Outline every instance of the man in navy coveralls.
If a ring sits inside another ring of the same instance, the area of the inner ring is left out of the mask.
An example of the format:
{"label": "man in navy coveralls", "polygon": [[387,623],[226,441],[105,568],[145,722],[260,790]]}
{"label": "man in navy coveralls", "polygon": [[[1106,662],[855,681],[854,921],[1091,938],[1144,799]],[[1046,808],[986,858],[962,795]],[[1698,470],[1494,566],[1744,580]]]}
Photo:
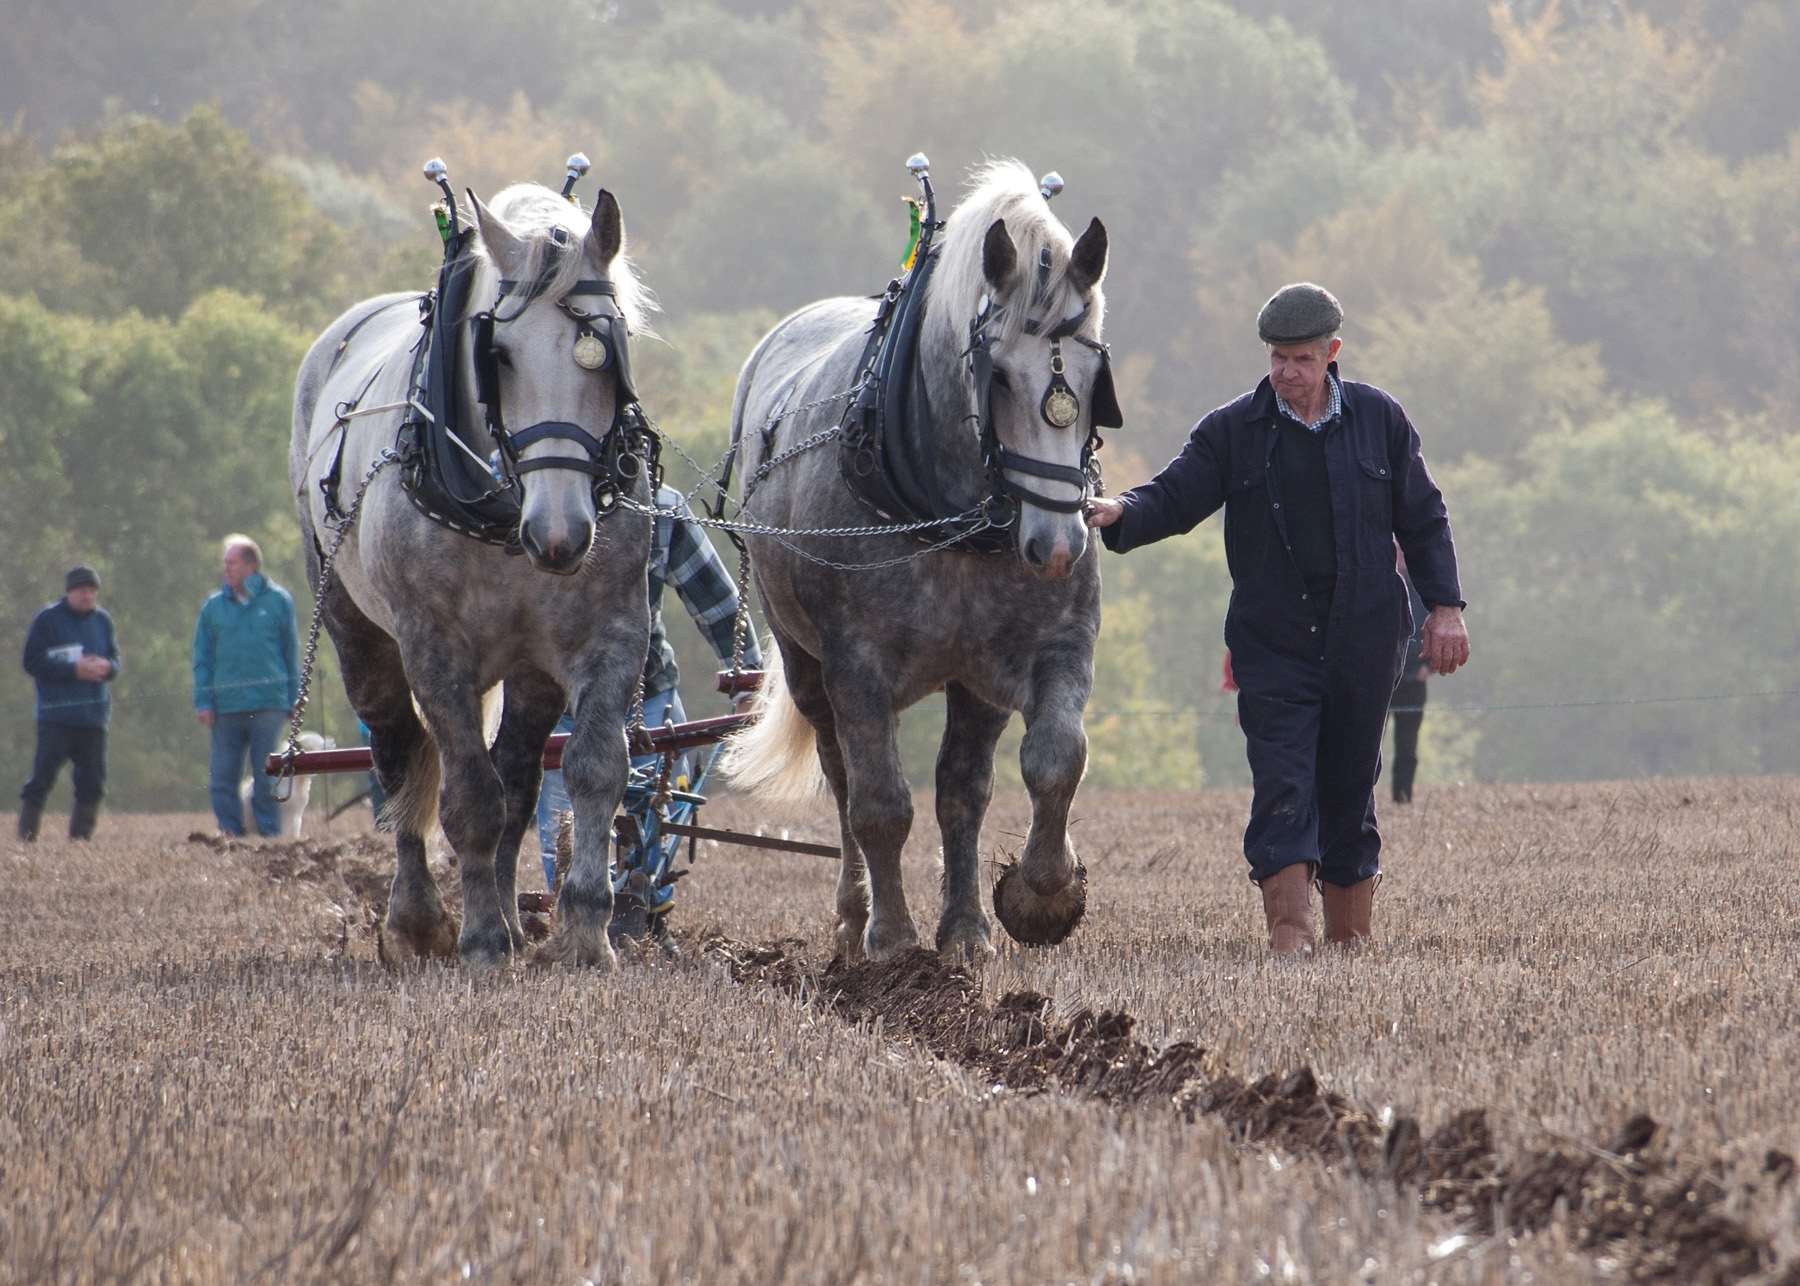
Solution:
{"label": "man in navy coveralls", "polygon": [[1260,312],[1257,329],[1270,354],[1270,374],[1253,391],[1210,413],[1195,427],[1180,454],[1147,483],[1090,504],[1088,521],[1116,553],[1186,532],[1223,506],[1226,550],[1233,590],[1225,626],[1254,789],[1244,846],[1252,880],[1260,886],[1273,953],[1288,955],[1312,950],[1310,890],[1315,878],[1322,890],[1326,941],[1349,945],[1371,937],[1373,899],[1381,868],[1374,801],[1385,715],[1414,626],[1406,587],[1394,568],[1396,539],[1428,612],[1422,635],[1422,660],[1437,674],[1452,674],[1470,655],[1455,553],[1444,501],[1421,456],[1419,436],[1397,402],[1379,389],[1338,376],[1342,309],[1334,295],[1311,282],[1278,290]]}

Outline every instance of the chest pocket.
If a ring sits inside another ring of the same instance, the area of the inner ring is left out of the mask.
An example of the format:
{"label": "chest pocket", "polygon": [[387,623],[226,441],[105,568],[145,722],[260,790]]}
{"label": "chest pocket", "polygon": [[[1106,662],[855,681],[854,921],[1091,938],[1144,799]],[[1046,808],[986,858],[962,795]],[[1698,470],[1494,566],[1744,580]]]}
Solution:
{"label": "chest pocket", "polygon": [[1360,459],[1358,463],[1361,477],[1361,497],[1365,518],[1370,521],[1381,524],[1383,535],[1391,535],[1393,524],[1393,472],[1386,459]]}
{"label": "chest pocket", "polygon": [[1230,481],[1226,497],[1224,531],[1228,568],[1235,579],[1253,575],[1266,552],[1264,547],[1273,543],[1273,524],[1267,475],[1263,469],[1238,473]]}

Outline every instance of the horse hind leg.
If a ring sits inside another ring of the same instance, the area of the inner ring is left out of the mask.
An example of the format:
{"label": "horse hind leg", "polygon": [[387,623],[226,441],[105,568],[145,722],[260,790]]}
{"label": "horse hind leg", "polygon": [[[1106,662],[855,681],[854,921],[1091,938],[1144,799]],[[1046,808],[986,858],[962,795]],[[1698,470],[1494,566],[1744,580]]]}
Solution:
{"label": "horse hind leg", "polygon": [[943,903],[935,942],[939,953],[977,963],[994,956],[990,922],[981,905],[979,874],[979,839],[984,816],[992,796],[994,749],[1010,717],[1010,711],[986,703],[957,683],[946,686],[946,723],[936,767],[936,810],[943,843]]}
{"label": "horse hind leg", "polygon": [[863,935],[863,951],[872,962],[891,958],[917,946],[918,940],[904,894],[900,856],[914,820],[911,794],[902,770],[898,746],[896,721],[887,687],[873,676],[860,675],[827,678],[838,747],[845,770],[847,823],[866,866],[869,916]]}
{"label": "horse hind leg", "polygon": [[378,825],[396,833],[396,867],[386,913],[382,943],[384,959],[447,958],[454,953],[459,928],[445,908],[427,864],[424,838],[435,824],[439,775],[437,750],[415,712],[397,644],[357,609],[336,581],[325,593],[325,623],[336,647],[350,703],[369,730],[374,769],[387,800]]}
{"label": "horse hind leg", "polygon": [[850,823],[848,776],[829,701],[824,691],[819,663],[796,648],[782,654],[783,682],[800,715],[813,727],[816,756],[836,803],[840,832],[840,862],[835,896],[837,953],[852,963],[862,958],[870,910],[870,896],[865,859]]}

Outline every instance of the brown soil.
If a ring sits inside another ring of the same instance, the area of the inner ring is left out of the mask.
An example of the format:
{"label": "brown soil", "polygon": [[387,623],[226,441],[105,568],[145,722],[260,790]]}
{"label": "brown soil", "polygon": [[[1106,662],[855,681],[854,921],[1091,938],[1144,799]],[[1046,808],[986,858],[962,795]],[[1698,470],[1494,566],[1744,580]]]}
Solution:
{"label": "brown soil", "polygon": [[[1246,1082],[1197,1045],[1181,1042],[1156,1050],[1133,1037],[1136,1020],[1127,1013],[1083,1010],[1058,1021],[1050,997],[1018,990],[988,1004],[976,979],[928,950],[915,950],[880,965],[847,965],[840,957],[820,970],[806,963],[795,938],[753,947],[714,935],[703,943],[704,954],[724,962],[734,980],[816,998],[849,1023],[872,1023],[1017,1092],[1071,1094],[1117,1105],[1169,1104],[1187,1118],[1216,1117],[1243,1145],[1269,1147],[1343,1166],[1414,1193],[1427,1208],[1452,1214],[1478,1235],[1542,1230],[1560,1213],[1577,1232],[1582,1248],[1618,1259],[1631,1279],[1729,1283],[1774,1266],[1774,1247],[1724,1212],[1735,1195],[1722,1180],[1722,1168],[1669,1154],[1658,1146],[1659,1126],[1647,1115],[1634,1115],[1602,1146],[1574,1140],[1508,1157],[1497,1154],[1484,1110],[1461,1111],[1429,1134],[1413,1116],[1394,1115],[1388,1123],[1320,1086],[1310,1067]],[[1765,1183],[1780,1188],[1793,1181],[1794,1158],[1771,1150],[1764,1164]]]}

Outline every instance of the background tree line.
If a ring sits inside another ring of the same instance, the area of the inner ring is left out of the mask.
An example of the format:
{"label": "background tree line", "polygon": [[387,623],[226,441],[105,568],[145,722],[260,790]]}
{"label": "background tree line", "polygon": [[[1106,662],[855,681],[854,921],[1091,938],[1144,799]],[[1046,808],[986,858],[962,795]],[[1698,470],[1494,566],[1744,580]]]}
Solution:
{"label": "background tree line", "polygon": [[[125,652],[112,756],[115,801],[152,808],[203,806],[202,735],[187,716],[187,653],[194,612],[216,579],[216,539],[239,527],[263,537],[272,573],[311,611],[284,477],[292,372],[316,330],[358,296],[429,283],[436,245],[418,164],[433,153],[484,194],[520,177],[555,182],[565,153],[580,147],[623,204],[634,256],[665,303],[667,345],[643,344],[636,360],[651,412],[699,460],[722,449],[735,368],[766,325],[807,299],[879,289],[904,243],[902,158],[923,147],[952,200],[958,169],[1003,153],[1069,179],[1057,213],[1074,227],[1099,214],[1113,234],[1107,321],[1129,422],[1105,452],[1114,487],[1141,480],[1176,450],[1195,418],[1252,384],[1265,364],[1251,318],[1275,285],[1302,276],[1327,281],[1347,305],[1345,374],[1382,384],[1409,408],[1453,507],[1477,647],[1476,665],[1434,690],[1425,775],[1554,779],[1673,772],[1800,771],[1792,695],[1800,684],[1795,638],[1800,304],[1800,13],[1774,0],[1477,3],[1175,0],[846,0],[575,0],[548,18],[466,0],[330,0],[301,10],[263,0],[89,0],[77,7],[2,0],[8,38],[0,58],[0,293],[0,576],[16,636],[76,559],[99,567]],[[1227,577],[1210,528],[1106,566],[1106,618],[1090,724],[1094,781],[1154,787],[1241,780],[1237,734],[1217,684]],[[22,779],[31,744],[29,680],[9,666],[0,680],[3,773]],[[931,711],[907,724],[908,762],[930,780]],[[341,738],[349,719],[327,659],[323,719]],[[690,675],[711,668],[689,631],[676,627]]]}

